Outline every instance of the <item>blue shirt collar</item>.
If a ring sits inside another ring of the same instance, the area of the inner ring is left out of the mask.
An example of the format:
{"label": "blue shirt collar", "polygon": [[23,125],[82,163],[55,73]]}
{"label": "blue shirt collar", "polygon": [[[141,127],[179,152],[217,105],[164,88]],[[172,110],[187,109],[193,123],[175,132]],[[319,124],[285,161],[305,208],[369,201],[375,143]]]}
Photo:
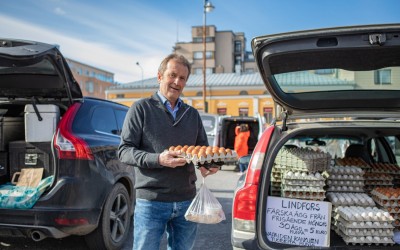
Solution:
{"label": "blue shirt collar", "polygon": [[[169,105],[171,103],[167,100],[168,99],[164,97],[158,89],[157,94],[160,98],[163,104],[166,105],[168,101]],[[176,106],[179,109],[180,108],[182,104],[182,100],[179,98],[178,98]]]}

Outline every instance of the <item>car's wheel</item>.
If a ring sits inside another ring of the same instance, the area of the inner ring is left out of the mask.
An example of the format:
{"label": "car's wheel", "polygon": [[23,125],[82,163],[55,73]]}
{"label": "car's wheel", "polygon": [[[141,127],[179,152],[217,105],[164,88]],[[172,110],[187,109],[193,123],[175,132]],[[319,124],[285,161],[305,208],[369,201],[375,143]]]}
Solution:
{"label": "car's wheel", "polygon": [[98,227],[91,233],[85,236],[86,242],[90,249],[97,249],[95,250],[105,249],[109,250],[120,249],[128,236],[131,218],[130,214],[131,208],[131,202],[129,198],[129,195],[125,187],[118,182],[113,188],[108,197],[105,203]]}

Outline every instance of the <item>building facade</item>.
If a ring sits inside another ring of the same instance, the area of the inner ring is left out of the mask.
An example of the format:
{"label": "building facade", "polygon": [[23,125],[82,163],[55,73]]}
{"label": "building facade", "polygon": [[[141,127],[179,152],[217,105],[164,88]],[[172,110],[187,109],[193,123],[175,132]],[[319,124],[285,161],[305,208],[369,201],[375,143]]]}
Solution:
{"label": "building facade", "polygon": [[203,61],[204,45],[206,46],[206,58],[205,62],[206,68],[206,74],[243,72],[248,73],[256,72],[257,68],[252,53],[246,50],[246,39],[243,32],[223,31],[218,31],[214,25],[210,25],[205,27],[206,34],[205,39],[205,45],[203,42],[203,26],[196,26],[192,27],[192,42],[177,42],[174,47],[174,53],[184,55],[192,64],[192,72],[196,75],[201,75],[203,71],[204,59]]}
{"label": "building facade", "polygon": [[96,97],[97,98],[106,99],[105,90],[109,87],[114,85],[114,73],[109,72],[86,64],[81,63],[72,59],[66,58],[66,60],[71,70],[74,77],[79,84],[81,89],[84,96]]}

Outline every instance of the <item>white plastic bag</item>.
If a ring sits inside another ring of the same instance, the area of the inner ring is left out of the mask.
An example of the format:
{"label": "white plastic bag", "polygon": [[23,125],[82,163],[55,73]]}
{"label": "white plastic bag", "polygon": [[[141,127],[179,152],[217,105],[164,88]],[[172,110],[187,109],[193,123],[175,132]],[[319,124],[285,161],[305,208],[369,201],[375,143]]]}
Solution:
{"label": "white plastic bag", "polygon": [[198,192],[185,214],[186,220],[199,223],[210,224],[215,224],[220,222],[226,219],[224,212],[221,205],[217,199],[216,199],[212,193],[206,186],[203,177],[203,182]]}

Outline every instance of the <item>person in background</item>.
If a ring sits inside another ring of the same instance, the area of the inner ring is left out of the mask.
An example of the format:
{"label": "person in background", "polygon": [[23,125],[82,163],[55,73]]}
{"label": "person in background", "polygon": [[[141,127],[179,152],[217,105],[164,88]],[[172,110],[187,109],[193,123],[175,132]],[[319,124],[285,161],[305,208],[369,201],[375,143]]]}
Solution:
{"label": "person in background", "polygon": [[[241,124],[235,128],[235,134],[234,149],[236,152],[238,156],[238,158],[248,155],[249,148],[248,147],[248,139],[250,136],[250,132],[247,124]],[[242,163],[239,162],[239,170],[240,170],[239,174],[243,174],[246,169],[246,165]]]}
{"label": "person in background", "polygon": [[[178,157],[180,151],[166,151],[170,146],[185,145],[203,145],[208,146],[207,136],[202,123],[201,117],[196,109],[184,103],[180,97],[190,75],[190,64],[185,57],[175,54],[170,54],[160,64],[157,77],[159,84],[159,90],[150,97],[136,101],[130,108],[125,119],[121,135],[121,141],[118,152],[120,161],[133,166],[135,173],[136,204],[134,214],[134,249],[159,249],[162,236],[166,230],[168,249],[183,250],[193,249],[197,230],[197,223],[185,220],[184,215],[196,194],[196,171],[193,163],[188,164],[185,158]],[[218,168],[210,168],[200,167],[201,175],[205,177],[218,171]]]}

